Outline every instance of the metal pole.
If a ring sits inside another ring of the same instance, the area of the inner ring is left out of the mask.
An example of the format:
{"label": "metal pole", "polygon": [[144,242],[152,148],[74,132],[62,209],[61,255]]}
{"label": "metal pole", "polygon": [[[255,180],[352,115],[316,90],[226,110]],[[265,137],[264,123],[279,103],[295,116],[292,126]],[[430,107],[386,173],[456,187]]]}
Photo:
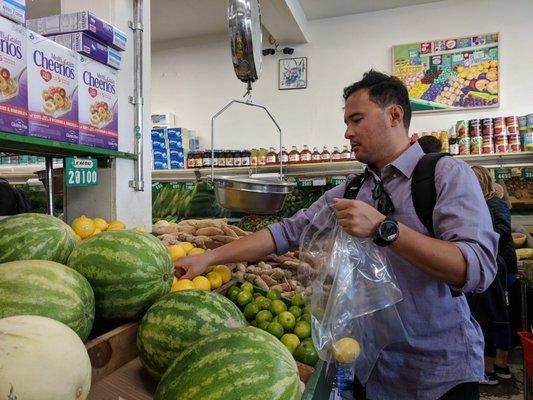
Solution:
{"label": "metal pole", "polygon": [[129,98],[130,102],[134,107],[134,153],[138,156],[134,163],[134,179],[128,183],[135,191],[144,191],[143,168],[143,99],[143,0],[134,0],[134,13],[133,11],[134,20],[128,24],[133,31],[134,59],[134,94]]}
{"label": "metal pole", "polygon": [[47,214],[54,216],[53,191],[53,158],[50,156],[46,156],[45,159],[46,178],[47,198]]}

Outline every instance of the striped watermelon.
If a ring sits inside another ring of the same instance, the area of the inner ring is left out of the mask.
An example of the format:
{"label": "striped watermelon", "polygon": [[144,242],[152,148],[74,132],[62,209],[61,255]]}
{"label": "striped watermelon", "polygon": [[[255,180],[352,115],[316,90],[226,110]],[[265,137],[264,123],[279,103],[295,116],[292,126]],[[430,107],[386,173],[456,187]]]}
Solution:
{"label": "striped watermelon", "polygon": [[125,230],[118,230],[101,233],[84,240],[71,254],[68,260],[68,266],[78,271],[87,278],[94,290],[96,302],[96,317],[108,320],[124,320],[140,318],[153,303],[170,291],[173,275],[173,265],[166,249],[162,242],[150,234]]}
{"label": "striped watermelon", "polygon": [[0,221],[0,263],[12,261],[34,259],[55,261],[63,264],[67,262],[68,257],[76,245],[77,241],[74,231],[69,226],[59,219],[49,215],[32,213],[27,213],[11,216]]}
{"label": "striped watermelon", "polygon": [[246,327],[237,329],[228,329],[203,338],[195,342],[177,357],[163,376],[157,388],[154,400],[224,400],[228,399],[243,400],[300,400],[298,368],[292,356],[285,346],[272,335],[254,327]]}
{"label": "striped watermelon", "polygon": [[95,309],[95,301],[93,292],[89,283],[83,276],[74,270],[56,262],[40,260],[24,260],[0,264],[0,318],[17,315],[36,315],[48,317],[66,324],[78,334],[84,342],[88,337],[93,325]]}
{"label": "striped watermelon", "polygon": [[187,348],[200,337],[214,334],[222,329],[231,328],[240,328],[246,326],[246,319],[234,303],[217,293],[200,290],[186,290],[169,294],[153,305],[146,313],[140,325],[137,340],[137,346],[139,350],[139,356],[144,367],[155,379],[159,380],[168,367],[180,352]]}

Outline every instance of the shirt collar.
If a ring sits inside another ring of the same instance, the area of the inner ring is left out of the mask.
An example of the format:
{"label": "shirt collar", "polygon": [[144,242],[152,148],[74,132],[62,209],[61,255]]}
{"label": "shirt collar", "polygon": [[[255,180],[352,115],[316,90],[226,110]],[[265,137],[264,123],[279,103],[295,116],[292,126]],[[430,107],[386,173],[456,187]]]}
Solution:
{"label": "shirt collar", "polygon": [[[410,179],[418,162],[425,154],[419,144],[415,142],[405,151],[398,157],[388,165],[392,166],[400,172],[406,177]],[[372,165],[368,167],[366,173],[372,172],[375,176]]]}

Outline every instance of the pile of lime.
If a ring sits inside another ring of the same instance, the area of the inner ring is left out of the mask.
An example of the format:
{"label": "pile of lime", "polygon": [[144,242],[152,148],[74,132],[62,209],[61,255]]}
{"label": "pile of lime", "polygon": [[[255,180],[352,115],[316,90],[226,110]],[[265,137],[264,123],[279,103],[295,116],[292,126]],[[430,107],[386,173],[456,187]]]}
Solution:
{"label": "pile of lime", "polygon": [[281,292],[275,289],[270,289],[266,296],[254,292],[254,286],[248,282],[244,282],[241,287],[233,286],[228,290],[227,297],[238,305],[251,325],[266,331],[275,336],[285,345],[294,356],[297,361],[313,366],[318,362],[318,355],[312,341],[311,334],[311,317],[310,306],[305,304],[304,297],[300,294],[295,294],[290,300],[282,299]]}

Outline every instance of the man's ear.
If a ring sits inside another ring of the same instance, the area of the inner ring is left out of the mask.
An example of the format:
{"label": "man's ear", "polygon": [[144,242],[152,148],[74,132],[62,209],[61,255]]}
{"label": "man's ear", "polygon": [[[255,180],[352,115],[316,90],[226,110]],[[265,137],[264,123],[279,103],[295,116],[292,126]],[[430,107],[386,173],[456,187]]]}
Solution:
{"label": "man's ear", "polygon": [[389,106],[389,115],[390,119],[391,127],[395,127],[399,125],[403,125],[403,119],[404,113],[403,108],[399,105],[393,105]]}

